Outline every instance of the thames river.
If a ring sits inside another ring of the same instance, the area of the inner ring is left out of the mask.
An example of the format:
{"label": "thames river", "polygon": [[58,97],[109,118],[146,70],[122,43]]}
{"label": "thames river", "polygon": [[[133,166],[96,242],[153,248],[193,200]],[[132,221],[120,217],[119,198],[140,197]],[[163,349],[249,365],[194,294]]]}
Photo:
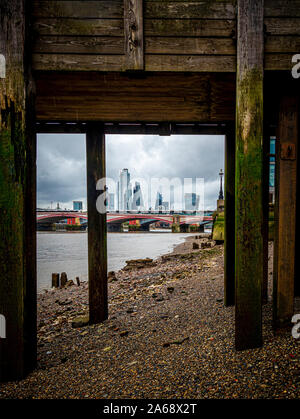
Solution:
{"label": "thames river", "polygon": [[[37,235],[37,249],[38,292],[51,287],[51,274],[55,272],[59,273],[66,272],[69,279],[74,279],[77,275],[82,281],[86,281],[88,276],[87,247],[87,233],[53,233],[39,232]],[[184,241],[188,234],[182,233],[151,232],[147,233],[108,233],[108,271],[118,270],[125,266],[125,261],[130,259],[147,258],[145,257],[156,258],[166,253],[171,252],[176,245]]]}

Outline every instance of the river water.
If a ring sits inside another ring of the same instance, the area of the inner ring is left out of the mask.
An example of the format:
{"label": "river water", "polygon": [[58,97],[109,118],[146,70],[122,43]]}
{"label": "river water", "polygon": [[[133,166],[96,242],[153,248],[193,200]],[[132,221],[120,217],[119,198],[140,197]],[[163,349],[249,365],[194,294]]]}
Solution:
{"label": "river water", "polygon": [[[37,235],[37,254],[38,292],[51,287],[51,274],[55,272],[59,273],[66,272],[69,278],[74,280],[77,275],[82,281],[86,281],[88,276],[87,247],[87,233],[53,233],[39,232]],[[118,270],[125,266],[125,261],[130,259],[147,258],[145,257],[156,258],[166,253],[171,252],[176,245],[184,241],[188,234],[180,233],[154,232],[147,233],[108,233],[108,271]]]}

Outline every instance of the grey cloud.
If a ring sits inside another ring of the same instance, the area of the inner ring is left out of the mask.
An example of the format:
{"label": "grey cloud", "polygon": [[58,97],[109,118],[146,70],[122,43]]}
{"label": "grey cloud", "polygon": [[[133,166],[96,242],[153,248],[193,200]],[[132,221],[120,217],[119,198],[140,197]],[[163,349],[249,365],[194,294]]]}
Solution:
{"label": "grey cloud", "polygon": [[73,200],[81,199],[86,197],[86,176],[85,153],[85,137],[82,135],[58,135],[42,134],[38,136],[37,180],[38,178],[37,186],[38,206],[46,207],[49,206],[51,201],[61,203],[63,207],[70,207]]}
{"label": "grey cloud", "polygon": [[[174,136],[168,137],[133,135],[108,135],[106,139],[107,169],[107,176],[116,179],[118,178],[119,170],[125,167],[129,169],[132,177],[178,177],[182,178],[187,177],[203,177],[205,181],[205,208],[215,208],[219,186],[218,173],[221,167],[224,168],[224,136]],[[61,202],[63,207],[70,207],[73,200],[81,199],[86,200],[85,135],[59,135],[39,134],[38,139],[38,205],[46,207],[52,202]]]}

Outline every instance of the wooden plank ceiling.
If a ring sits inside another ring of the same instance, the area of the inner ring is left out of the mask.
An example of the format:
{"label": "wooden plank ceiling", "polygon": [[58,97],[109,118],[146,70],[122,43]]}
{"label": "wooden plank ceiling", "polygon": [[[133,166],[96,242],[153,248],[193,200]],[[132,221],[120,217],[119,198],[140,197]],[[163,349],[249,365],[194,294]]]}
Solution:
{"label": "wooden plank ceiling", "polygon": [[[81,1],[59,0],[34,0],[33,16],[34,38],[33,62],[35,70],[66,71],[124,71],[134,68],[148,71],[235,72],[236,66],[236,0],[218,1],[200,1],[192,0],[186,1],[146,0],[142,1],[124,0],[89,0]],[[291,66],[291,56],[300,52],[300,1],[265,0],[264,20],[265,30],[265,70],[288,70]],[[133,55],[139,56],[138,65],[131,64]]]}
{"label": "wooden plank ceiling", "polygon": [[[201,1],[165,0],[83,0],[33,0],[33,27],[34,31],[33,66],[37,87],[37,118],[42,121],[57,120],[72,121],[165,122],[213,122],[233,121],[235,117],[236,26],[236,0]],[[300,0],[265,0],[264,19],[265,34],[264,65],[266,72],[276,74],[275,70],[291,70],[291,56],[300,52]],[[274,103],[267,108],[271,116]],[[269,90],[270,98],[274,89],[273,84]]]}

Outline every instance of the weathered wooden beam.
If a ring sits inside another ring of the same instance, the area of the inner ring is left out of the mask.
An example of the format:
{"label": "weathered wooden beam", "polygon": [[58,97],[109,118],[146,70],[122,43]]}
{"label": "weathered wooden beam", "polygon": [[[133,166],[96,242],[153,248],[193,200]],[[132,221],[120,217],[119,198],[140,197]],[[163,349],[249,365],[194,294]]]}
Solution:
{"label": "weathered wooden beam", "polygon": [[265,0],[265,17],[300,17],[300,1],[298,0]]}
{"label": "weathered wooden beam", "polygon": [[[295,277],[294,286],[294,296],[299,298],[300,294],[300,260],[299,256],[300,252],[299,253],[300,245],[299,241],[300,233],[300,166],[299,157],[297,160],[297,173],[296,196],[296,229],[295,236],[296,234],[295,249],[295,272],[294,279]],[[298,137],[299,139],[299,135],[298,133]]]}
{"label": "weathered wooden beam", "polygon": [[34,70],[41,71],[90,71],[88,72],[97,71],[122,71],[126,70],[125,55],[102,55],[68,54],[43,54],[35,53],[33,56],[33,62]]}
{"label": "weathered wooden beam", "polygon": [[[25,236],[24,244],[25,262],[25,272],[26,282],[24,300],[24,373],[28,374],[37,366],[37,255],[36,216],[36,204],[37,198],[36,194],[37,166],[37,138],[35,128],[36,119],[35,110],[35,87],[29,67],[26,72],[27,76],[26,86],[27,96],[25,101],[26,113],[25,123],[26,169],[24,173],[25,179],[25,201],[24,214],[25,228],[24,232]],[[27,45],[28,50],[31,47]]]}
{"label": "weathered wooden beam", "polygon": [[[152,123],[103,123],[103,130],[105,134],[142,134],[159,135],[162,131],[159,123],[154,122]],[[178,123],[170,123],[170,135],[224,135],[226,128],[226,124],[214,124]],[[36,123],[36,133],[86,133],[87,127],[87,123],[79,123],[57,122],[53,123],[49,122],[40,122]]]}
{"label": "weathered wooden beam", "polygon": [[300,19],[297,17],[291,17],[289,18],[265,18],[264,22],[265,24],[265,28],[267,35],[296,35],[296,36],[300,35]]}
{"label": "weathered wooden beam", "polygon": [[275,236],[274,247],[276,251],[274,255],[274,271],[273,276],[274,280],[273,291],[273,319],[275,328],[287,326],[291,324],[291,320],[294,310],[294,285],[295,253],[296,206],[297,161],[297,150],[299,131],[298,123],[299,113],[299,97],[291,95],[282,97],[280,105],[276,157],[276,190],[275,213]]}
{"label": "weathered wooden beam", "polygon": [[292,58],[295,53],[291,52],[293,53],[282,54],[278,53],[279,54],[266,54],[265,57],[265,68],[263,68],[267,71],[283,71],[287,70],[290,71],[291,69]]}
{"label": "weathered wooden beam", "polygon": [[269,155],[270,151],[270,131],[269,127],[265,124],[264,130],[263,147],[263,179],[262,183],[263,197],[263,228],[262,232],[263,236],[263,275],[262,298],[262,302],[267,304],[268,298],[268,274],[269,276],[268,267],[268,254],[269,232],[269,197],[270,161]]}
{"label": "weathered wooden beam", "polygon": [[91,324],[98,323],[107,319],[108,315],[107,273],[107,239],[106,212],[102,213],[98,212],[96,205],[99,195],[103,193],[103,190],[97,190],[97,182],[106,177],[105,150],[105,137],[101,124],[95,123],[89,123],[87,128],[86,139],[87,178],[87,195],[88,217],[88,254],[89,276],[89,320]]}
{"label": "weathered wooden beam", "polygon": [[65,36],[69,35],[78,36],[123,36],[124,24],[123,19],[76,19],[72,18],[68,19],[50,18],[48,19],[37,19],[33,25],[35,33],[41,35],[56,35]]}
{"label": "weathered wooden beam", "polygon": [[230,306],[234,305],[235,299],[235,133],[234,128],[231,124],[226,130],[225,143],[225,227],[224,231],[225,235],[224,248],[224,302],[225,306]]}
{"label": "weathered wooden beam", "polygon": [[[34,69],[38,71],[91,71],[122,71],[142,68],[135,64],[128,64],[128,55],[96,55],[84,54],[34,53],[33,57]],[[203,55],[158,55],[146,54],[143,67],[147,71],[184,72],[234,72],[235,69],[236,59],[234,55],[213,55],[209,56]],[[287,62],[280,63],[280,69],[286,69]],[[275,56],[274,66],[279,67],[277,60],[278,56]]]}
{"label": "weathered wooden beam", "polygon": [[144,70],[144,39],[143,16],[143,1],[137,0],[124,0],[124,25],[125,45],[126,65],[126,69],[131,70]]}
{"label": "weathered wooden beam", "polygon": [[27,42],[28,38],[29,12],[25,7],[26,3],[22,0],[13,0],[9,2],[0,2],[0,52],[5,58],[6,66],[5,77],[0,80],[0,200],[0,212],[1,216],[0,233],[0,314],[6,317],[6,339],[0,339],[0,381],[21,379],[36,366],[36,236],[35,191],[36,139],[34,125],[34,89],[30,71],[30,60]]}
{"label": "weathered wooden beam", "polygon": [[[137,36],[142,36],[143,31],[146,36],[162,37],[166,36],[183,37],[220,37],[229,38],[235,35],[235,20],[205,19],[190,19],[188,25],[186,19],[172,19],[168,20],[160,19],[146,19],[142,25],[136,28]],[[127,36],[130,36],[129,26],[130,22],[130,17],[124,9],[125,20],[121,19],[109,19],[101,18],[97,19],[71,18],[37,18],[34,23],[34,30],[39,36],[44,35],[71,36],[120,36],[124,35],[124,21],[127,26]],[[141,19],[141,5],[139,8],[137,18]],[[128,2],[134,0],[123,0]]]}
{"label": "weathered wooden beam", "polygon": [[212,36],[217,37],[230,37],[235,33],[236,27],[236,20],[206,19],[192,19],[188,21],[184,19],[144,19],[144,26],[145,36],[173,36],[177,37],[179,34],[184,37],[194,36],[192,37],[201,36],[208,37]]}
{"label": "weathered wooden beam", "polygon": [[167,71],[180,72],[184,71],[189,72],[222,72],[220,73],[229,72],[234,72],[236,67],[236,59],[235,55],[159,55],[147,54],[145,57],[145,67],[146,71]]}
{"label": "weathered wooden beam", "polygon": [[237,351],[262,346],[262,293],[263,271],[263,240],[262,236],[263,216],[262,194],[263,160],[262,148],[263,140],[263,47],[264,43],[263,28],[263,0],[238,0],[237,65],[237,92],[236,115],[236,249],[235,257],[236,265],[235,325],[235,344]]}
{"label": "weathered wooden beam", "polygon": [[145,54],[164,54],[169,55],[173,54],[178,55],[203,55],[201,54],[210,55],[236,55],[236,46],[233,38],[223,38],[203,37],[199,38],[187,37],[153,37],[145,37]]}
{"label": "weathered wooden beam", "polygon": [[145,17],[151,19],[163,18],[164,19],[193,19],[197,18],[206,19],[235,19],[235,0],[227,1],[163,1],[145,1]]}
{"label": "weathered wooden beam", "polygon": [[[95,54],[74,53],[70,54],[54,53],[41,53],[35,52],[33,55],[33,62],[34,70],[41,71],[90,71],[122,72],[128,69],[128,64],[125,55],[115,54],[108,55],[104,54]],[[162,54],[145,54],[144,61],[144,67],[145,71],[162,72],[205,72],[234,73],[236,66],[236,59],[235,55],[207,55],[201,54],[197,55],[181,54],[166,55]],[[287,54],[266,54],[265,59],[265,70],[279,71],[290,70],[292,59],[294,52]],[[66,49],[74,49],[74,46],[68,45]]]}
{"label": "weathered wooden beam", "polygon": [[122,74],[110,73],[106,74],[81,72],[55,73],[48,73],[36,74],[37,86],[37,115],[39,120],[77,121],[126,122],[161,122],[165,121],[209,123],[216,122],[233,121],[235,117],[235,75],[231,73],[202,73],[180,74],[168,72],[151,74],[140,74],[126,73]]}
{"label": "weathered wooden beam", "polygon": [[108,0],[94,1],[86,0],[82,1],[78,0],[67,1],[63,0],[33,0],[33,16],[37,18],[91,18],[114,19],[123,17],[123,0]]}
{"label": "weathered wooden beam", "polygon": [[86,36],[59,36],[57,35],[53,36],[41,35],[35,40],[34,47],[34,52],[42,54],[80,54],[97,54],[122,55],[124,52],[124,37]]}
{"label": "weathered wooden beam", "polygon": [[[300,49],[300,40],[299,36],[287,36],[289,35],[273,36],[270,35],[266,37],[265,50],[266,53],[274,54],[277,53],[283,53],[287,54],[292,53],[298,53]],[[300,6],[299,9],[300,11]]]}

